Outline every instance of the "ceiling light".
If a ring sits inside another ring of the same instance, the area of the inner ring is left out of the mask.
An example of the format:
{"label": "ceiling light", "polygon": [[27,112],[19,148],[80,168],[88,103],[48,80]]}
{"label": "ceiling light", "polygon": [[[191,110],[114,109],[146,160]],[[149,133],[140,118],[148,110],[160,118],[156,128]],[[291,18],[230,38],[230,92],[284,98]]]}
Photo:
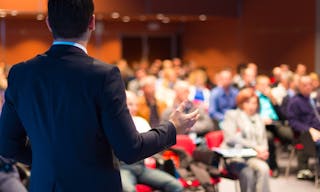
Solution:
{"label": "ceiling light", "polygon": [[202,21],[206,21],[207,20],[207,16],[203,14],[202,13],[199,17],[199,20]]}
{"label": "ceiling light", "polygon": [[18,11],[16,10],[12,10],[14,11],[11,11],[10,15],[11,13],[11,16],[17,16],[18,15]]}
{"label": "ceiling light", "polygon": [[128,16],[124,16],[122,19],[122,21],[126,23],[130,21],[130,17]]}
{"label": "ceiling light", "polygon": [[7,14],[5,11],[0,11],[0,18],[5,18]]}
{"label": "ceiling light", "polygon": [[158,13],[156,17],[159,21],[160,20],[164,19],[165,16],[163,14],[159,13],[159,15]]}
{"label": "ceiling light", "polygon": [[37,14],[36,19],[40,21],[43,20],[44,20],[45,17],[44,16],[42,13],[38,13],[40,14]]}
{"label": "ceiling light", "polygon": [[120,14],[117,12],[112,12],[111,14],[111,18],[116,19],[120,18]]}
{"label": "ceiling light", "polygon": [[168,17],[164,17],[162,20],[163,23],[169,23],[170,22],[170,18]]}

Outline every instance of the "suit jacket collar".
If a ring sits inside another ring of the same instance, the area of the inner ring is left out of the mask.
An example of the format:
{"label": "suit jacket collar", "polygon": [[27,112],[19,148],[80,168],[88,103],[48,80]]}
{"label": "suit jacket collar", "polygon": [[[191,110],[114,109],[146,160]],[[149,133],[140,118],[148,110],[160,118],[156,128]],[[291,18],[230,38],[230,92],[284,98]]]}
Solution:
{"label": "suit jacket collar", "polygon": [[69,45],[52,45],[48,51],[46,53],[47,55],[55,57],[60,57],[66,55],[74,55],[83,56],[87,56],[87,54],[81,49],[77,47]]}

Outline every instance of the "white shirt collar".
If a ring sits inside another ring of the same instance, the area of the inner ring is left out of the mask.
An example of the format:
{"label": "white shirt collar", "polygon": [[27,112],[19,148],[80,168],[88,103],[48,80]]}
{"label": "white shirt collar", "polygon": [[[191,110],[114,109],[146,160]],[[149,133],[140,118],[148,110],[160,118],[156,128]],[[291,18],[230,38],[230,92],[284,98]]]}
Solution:
{"label": "white shirt collar", "polygon": [[55,41],[54,40],[53,45],[68,45],[77,47],[84,51],[87,55],[88,53],[86,47],[84,47],[84,46],[80,44],[75,42],[65,41]]}

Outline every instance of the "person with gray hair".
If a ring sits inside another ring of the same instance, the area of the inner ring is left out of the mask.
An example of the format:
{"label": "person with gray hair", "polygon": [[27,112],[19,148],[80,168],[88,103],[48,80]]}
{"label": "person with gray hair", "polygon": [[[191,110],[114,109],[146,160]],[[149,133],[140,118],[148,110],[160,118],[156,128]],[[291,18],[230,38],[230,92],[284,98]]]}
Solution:
{"label": "person with gray hair", "polygon": [[[186,112],[194,111],[197,107],[199,110],[199,118],[197,122],[191,127],[190,132],[191,133],[195,133],[197,137],[198,136],[202,137],[203,136],[210,131],[216,130],[215,129],[214,125],[210,117],[203,106],[196,102],[192,102],[189,100],[186,110]],[[188,98],[190,93],[190,84],[186,81],[179,81],[175,84],[174,88],[175,94],[176,94],[173,107],[168,108],[163,112],[161,120],[164,121],[168,120],[170,115],[175,108],[184,101],[189,99]]]}

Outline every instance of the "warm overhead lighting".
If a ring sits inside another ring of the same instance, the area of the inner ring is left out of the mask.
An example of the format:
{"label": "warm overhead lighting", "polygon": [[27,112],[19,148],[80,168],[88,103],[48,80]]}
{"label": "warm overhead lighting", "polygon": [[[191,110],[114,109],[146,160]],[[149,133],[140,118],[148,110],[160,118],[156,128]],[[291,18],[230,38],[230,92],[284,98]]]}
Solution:
{"label": "warm overhead lighting", "polygon": [[169,23],[170,22],[170,18],[168,17],[164,17],[162,20],[163,23]]}
{"label": "warm overhead lighting", "polygon": [[117,12],[112,12],[111,14],[111,18],[114,19],[116,19],[120,18],[120,14]]}
{"label": "warm overhead lighting", "polygon": [[187,17],[185,16],[181,16],[180,19],[180,21],[185,22],[187,21]]}
{"label": "warm overhead lighting", "polygon": [[40,21],[43,20],[44,20],[45,17],[44,16],[42,13],[38,13],[40,14],[37,14],[36,19]]}
{"label": "warm overhead lighting", "polygon": [[18,11],[16,10],[12,10],[14,11],[11,11],[10,15],[11,13],[11,16],[17,16],[18,15]]}
{"label": "warm overhead lighting", "polygon": [[199,17],[199,20],[202,21],[206,21],[207,20],[207,16],[203,14],[202,13]]}
{"label": "warm overhead lighting", "polygon": [[166,17],[162,14],[160,13],[159,14],[158,13],[156,17],[158,20],[162,20]]}
{"label": "warm overhead lighting", "polygon": [[5,18],[7,14],[5,11],[0,11],[0,18]]}
{"label": "warm overhead lighting", "polygon": [[126,23],[130,21],[130,17],[128,16],[124,16],[122,19],[122,21]]}
{"label": "warm overhead lighting", "polygon": [[139,20],[142,21],[146,21],[147,17],[146,19],[146,16],[142,15],[140,17],[139,15]]}

